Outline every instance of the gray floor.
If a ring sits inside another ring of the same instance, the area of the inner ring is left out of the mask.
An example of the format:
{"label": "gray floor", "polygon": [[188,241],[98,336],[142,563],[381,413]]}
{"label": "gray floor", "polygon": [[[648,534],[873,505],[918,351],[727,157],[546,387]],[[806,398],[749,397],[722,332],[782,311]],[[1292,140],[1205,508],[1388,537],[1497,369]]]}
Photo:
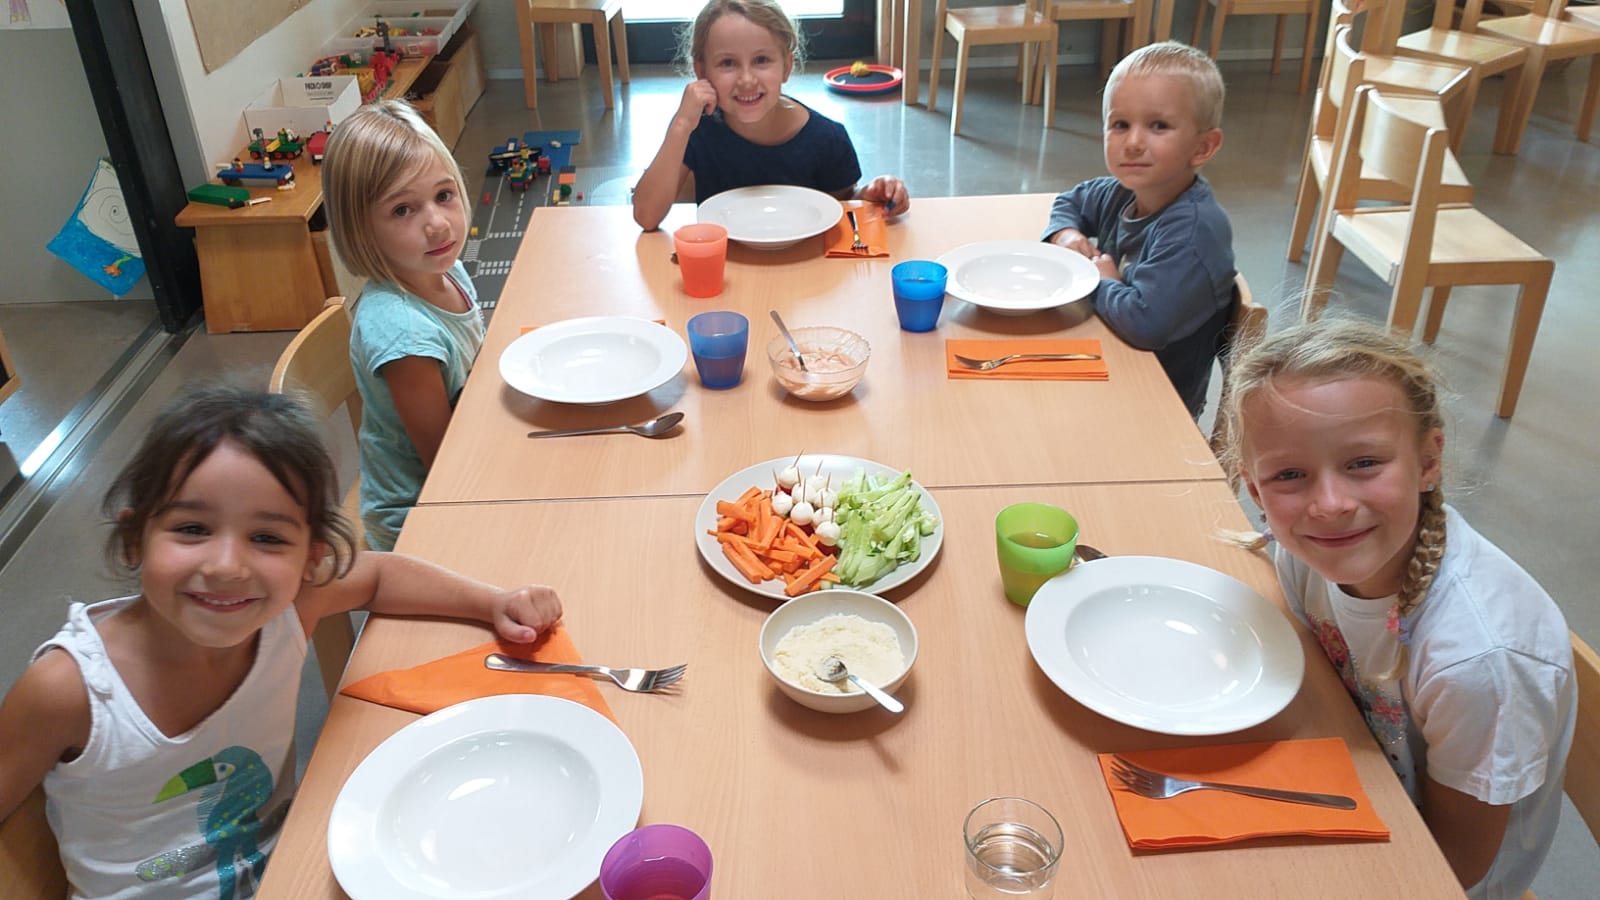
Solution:
{"label": "gray floor", "polygon": [[[1557,261],[1556,275],[1516,419],[1503,422],[1492,415],[1509,329],[1511,292],[1503,289],[1458,289],[1432,357],[1454,392],[1449,403],[1449,497],[1477,527],[1516,558],[1557,598],[1575,632],[1600,645],[1600,608],[1593,599],[1592,515],[1600,482],[1595,447],[1600,445],[1600,372],[1585,356],[1600,340],[1600,307],[1593,302],[1600,269],[1600,144],[1578,144],[1571,134],[1588,67],[1581,63],[1547,78],[1523,149],[1517,157],[1494,157],[1488,151],[1500,86],[1486,84],[1461,157],[1482,209]],[[1089,68],[1063,68],[1055,129],[1044,131],[1040,109],[1021,107],[1006,70],[975,70],[960,139],[948,135],[948,76],[940,112],[902,105],[897,94],[879,98],[840,97],[821,89],[821,62],[791,80],[790,92],[823,113],[848,124],[868,175],[891,172],[906,179],[914,197],[1058,190],[1104,171],[1099,142],[1099,82]],[[76,462],[62,495],[0,572],[0,689],[13,682],[33,648],[59,626],[69,599],[102,597],[123,588],[102,563],[98,496],[156,410],[185,381],[227,373],[264,374],[289,334],[209,335],[193,333],[91,457]],[[1296,318],[1304,267],[1285,262],[1286,239],[1310,99],[1296,95],[1292,66],[1275,79],[1258,63],[1225,65],[1230,94],[1225,115],[1226,146],[1206,172],[1233,221],[1238,264],[1278,326]],[[602,108],[596,73],[540,88],[541,109],[524,110],[520,83],[496,80],[474,110],[456,150],[477,197],[486,153],[509,134],[538,129],[581,129],[583,139],[573,158],[587,203],[623,203],[632,176],[648,164],[677,105],[683,82],[663,68],[639,66],[614,111]],[[0,306],[0,324],[11,341],[30,391],[0,407],[0,437],[20,460],[54,419],[103,374],[83,359],[112,359],[132,342],[149,314],[118,305],[104,311],[73,303],[69,309]],[[1542,899],[1592,897],[1600,851],[1569,805],[1555,852],[1535,888]],[[1378,319],[1386,306],[1387,290],[1352,259],[1339,272],[1344,304]],[[312,677],[303,691],[301,739],[308,748],[326,708]]]}

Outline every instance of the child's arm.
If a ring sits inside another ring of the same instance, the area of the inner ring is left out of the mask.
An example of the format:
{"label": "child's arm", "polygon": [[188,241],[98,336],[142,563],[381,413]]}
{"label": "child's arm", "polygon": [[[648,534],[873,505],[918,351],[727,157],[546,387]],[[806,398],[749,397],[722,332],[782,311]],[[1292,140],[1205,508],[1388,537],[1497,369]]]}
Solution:
{"label": "child's arm", "polygon": [[883,204],[890,216],[897,216],[907,212],[910,203],[909,193],[904,183],[894,176],[878,176],[856,194],[857,198],[864,201]]}
{"label": "child's arm", "polygon": [[1115,260],[1102,253],[1093,258],[1102,278],[1092,299],[1097,313],[1118,337],[1140,350],[1158,350],[1192,333],[1218,311],[1218,293],[1206,264],[1190,241],[1167,234],[1149,233],[1141,258],[1120,273]]}
{"label": "child's arm", "polygon": [[1090,195],[1097,183],[1092,181],[1082,183],[1073,188],[1058,195],[1053,202],[1051,212],[1042,239],[1075,251],[1092,260],[1099,254],[1091,239],[1099,234],[1096,218],[1098,206]]}
{"label": "child's arm", "polygon": [[1511,805],[1490,805],[1469,795],[1441,785],[1430,777],[1423,776],[1421,786],[1421,809],[1424,820],[1463,888],[1470,888],[1482,880],[1489,870],[1501,846],[1510,817]]}
{"label": "child's arm", "polygon": [[440,361],[429,357],[406,356],[384,364],[378,371],[389,389],[397,412],[414,447],[425,467],[430,469],[440,447],[452,413]]}
{"label": "child's arm", "polygon": [[440,616],[475,620],[492,625],[502,638],[518,642],[531,642],[561,617],[561,602],[553,589],[537,584],[507,591],[406,554],[363,551],[358,554],[349,573],[324,585],[307,585],[296,599],[296,607],[308,635],[322,617],[361,608],[382,614],[417,616]]}
{"label": "child's arm", "polygon": [[85,686],[78,666],[66,651],[56,650],[47,653],[31,665],[17,681],[0,706],[0,821],[8,818],[58,761],[76,756],[89,740],[91,721]]}
{"label": "child's arm", "polygon": [[680,105],[671,122],[662,145],[635,187],[633,195],[633,208],[635,221],[646,231],[655,230],[689,183],[691,172],[683,161],[689,138],[699,124],[701,116],[710,114],[717,108],[717,95],[709,80],[699,79],[686,86]]}

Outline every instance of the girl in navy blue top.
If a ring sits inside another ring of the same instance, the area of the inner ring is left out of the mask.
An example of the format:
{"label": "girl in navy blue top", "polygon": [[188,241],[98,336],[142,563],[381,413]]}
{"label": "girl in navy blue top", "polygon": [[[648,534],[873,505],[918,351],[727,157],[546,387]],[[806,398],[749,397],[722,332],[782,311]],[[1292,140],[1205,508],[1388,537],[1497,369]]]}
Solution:
{"label": "girl in navy blue top", "polygon": [[696,80],[688,85],[660,150],[636,186],[633,202],[635,220],[646,230],[654,230],[680,197],[700,202],[721,191],[761,184],[790,184],[816,189],[843,199],[855,198],[885,204],[891,216],[901,214],[910,206],[906,187],[898,178],[881,175],[857,191],[861,173],[855,150],[844,127],[780,93],[794,67],[801,37],[791,20],[773,0],[710,0],[688,31],[684,54],[692,64]]}

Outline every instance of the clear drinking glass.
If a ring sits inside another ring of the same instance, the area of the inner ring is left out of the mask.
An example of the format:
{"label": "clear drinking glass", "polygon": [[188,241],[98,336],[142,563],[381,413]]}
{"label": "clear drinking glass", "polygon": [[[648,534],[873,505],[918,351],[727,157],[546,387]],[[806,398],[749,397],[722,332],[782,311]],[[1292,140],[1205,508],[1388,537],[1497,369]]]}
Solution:
{"label": "clear drinking glass", "polygon": [[1012,900],[1019,898],[1042,900],[1052,897],[1064,836],[1056,819],[1041,806],[1023,798],[1004,797],[989,799],[977,805],[968,815],[964,824],[967,896],[975,900]]}

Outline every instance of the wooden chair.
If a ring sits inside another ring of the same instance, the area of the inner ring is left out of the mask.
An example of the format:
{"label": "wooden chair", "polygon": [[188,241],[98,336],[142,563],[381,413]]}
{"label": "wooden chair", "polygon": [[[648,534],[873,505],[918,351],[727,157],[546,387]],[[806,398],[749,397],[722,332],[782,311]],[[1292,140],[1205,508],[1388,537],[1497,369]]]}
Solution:
{"label": "wooden chair", "polygon": [[[1153,24],[1154,0],[1054,0],[1048,3],[1048,15],[1054,22],[1085,21],[1101,21],[1101,44],[1099,56],[1100,79],[1103,83],[1117,60],[1149,42]],[[1042,62],[1054,62],[1041,58]]]}
{"label": "wooden chair", "polygon": [[1465,121],[1474,104],[1483,79],[1497,75],[1504,75],[1504,85],[1494,143],[1495,152],[1504,152],[1514,127],[1524,68],[1528,55],[1527,48],[1509,41],[1474,32],[1482,13],[1483,0],[1464,0],[1458,28],[1453,25],[1457,11],[1456,0],[1435,0],[1432,22],[1428,28],[1399,36],[1404,10],[1394,3],[1395,14],[1384,17],[1382,27],[1377,29],[1379,46],[1370,48],[1380,53],[1462,66],[1468,69],[1469,77],[1462,100],[1465,113],[1460,126],[1452,131],[1451,149],[1459,153],[1465,133]]}
{"label": "wooden chair", "polygon": [[[328,299],[323,311],[302,329],[280,355],[270,379],[269,390],[278,392],[297,388],[313,398],[325,416],[330,416],[342,405],[346,406],[358,443],[363,409],[349,355],[351,321],[342,296]],[[331,697],[335,692],[356,639],[350,615],[323,618],[313,633],[312,640],[324,685]],[[341,508],[355,526],[358,544],[363,542],[359,504],[359,475],[345,496]]]}
{"label": "wooden chair", "polygon": [[[1201,0],[1196,12],[1196,17],[1190,44],[1199,47],[1208,4],[1215,7],[1208,54],[1214,59],[1218,57],[1225,21],[1229,16],[1272,15],[1277,16],[1271,71],[1275,75],[1279,73],[1288,15],[1303,15],[1306,19],[1298,93],[1304,94],[1310,85],[1314,44],[1320,10],[1323,0]],[[1171,14],[1163,12],[1163,19]]]}
{"label": "wooden chair", "polygon": [[1516,101],[1513,124],[1503,142],[1497,141],[1496,152],[1516,153],[1525,132],[1545,70],[1551,62],[1582,57],[1592,57],[1586,89],[1575,131],[1578,140],[1587,142],[1590,138],[1600,100],[1600,29],[1582,24],[1561,20],[1568,0],[1537,0],[1531,15],[1479,20],[1476,27],[1479,33],[1508,40],[1527,47],[1528,55]]}
{"label": "wooden chair", "polygon": [[526,108],[537,109],[538,102],[534,44],[541,36],[546,78],[552,83],[558,80],[556,26],[588,24],[592,26],[605,109],[613,109],[612,45],[615,44],[618,75],[623,83],[630,82],[623,0],[515,0],[521,48]]}
{"label": "wooden chair", "polygon": [[[1303,314],[1314,318],[1322,309],[1346,248],[1393,287],[1388,318],[1389,327],[1400,334],[1411,335],[1421,306],[1424,289],[1433,288],[1433,303],[1444,304],[1453,285],[1520,285],[1497,413],[1506,419],[1514,414],[1555,263],[1471,206],[1440,204],[1441,173],[1448,149],[1446,131],[1408,119],[1372,86],[1363,86],[1354,99],[1351,124],[1341,137],[1326,215],[1319,225],[1306,287]],[[1361,165],[1413,189],[1408,207],[1358,207]]]}
{"label": "wooden chair", "polygon": [[[1221,411],[1222,406],[1227,402],[1230,388],[1229,373],[1231,358],[1235,350],[1251,346],[1265,337],[1268,325],[1268,312],[1265,307],[1256,304],[1244,275],[1236,272],[1233,291],[1233,309],[1229,325],[1220,336],[1216,350],[1222,374],[1217,413],[1209,443],[1213,453],[1220,457],[1229,440],[1227,422]],[[1234,490],[1238,491],[1238,472],[1228,474]]]}
{"label": "wooden chair", "polygon": [[976,46],[1019,44],[1022,49],[1022,102],[1037,103],[1033,89],[1033,73],[1041,65],[1035,61],[1034,53],[1051,64],[1043,66],[1045,128],[1053,128],[1055,107],[1056,66],[1059,32],[1057,24],[1038,8],[1038,0],[1026,0],[1020,4],[949,9],[948,0],[937,0],[927,109],[935,111],[943,41],[946,31],[956,43],[957,53],[951,124],[951,135],[959,134],[971,47]]}
{"label": "wooden chair", "polygon": [[[1386,90],[1386,99],[1413,119],[1437,127],[1447,128],[1446,113],[1439,94],[1450,95],[1469,77],[1466,68],[1442,67],[1430,63],[1369,56],[1350,47],[1353,15],[1334,2],[1323,67],[1301,169],[1287,258],[1298,263],[1313,223],[1326,210],[1326,189],[1339,136],[1346,127],[1354,94],[1361,85],[1375,83]],[[1440,197],[1445,202],[1471,202],[1474,189],[1453,153],[1446,153]],[[1360,187],[1362,197],[1402,203],[1410,198],[1410,190],[1363,166]],[[1435,91],[1415,95],[1389,92],[1410,90],[1404,85],[1431,83]]]}
{"label": "wooden chair", "polygon": [[[1564,791],[1593,835],[1600,838],[1600,655],[1576,634],[1569,632],[1578,692],[1578,707],[1573,741],[1569,752],[1563,784]],[[1521,900],[1538,900],[1531,890],[1524,893]]]}
{"label": "wooden chair", "polygon": [[1600,6],[1573,7],[1570,3],[1565,9],[1565,19],[1581,26],[1600,29]]}
{"label": "wooden chair", "polygon": [[6,897],[29,898],[33,900],[60,900],[68,895],[68,884],[60,858],[56,840],[46,818],[43,788],[36,788],[10,816],[0,823],[0,872],[4,885],[2,892]]}

